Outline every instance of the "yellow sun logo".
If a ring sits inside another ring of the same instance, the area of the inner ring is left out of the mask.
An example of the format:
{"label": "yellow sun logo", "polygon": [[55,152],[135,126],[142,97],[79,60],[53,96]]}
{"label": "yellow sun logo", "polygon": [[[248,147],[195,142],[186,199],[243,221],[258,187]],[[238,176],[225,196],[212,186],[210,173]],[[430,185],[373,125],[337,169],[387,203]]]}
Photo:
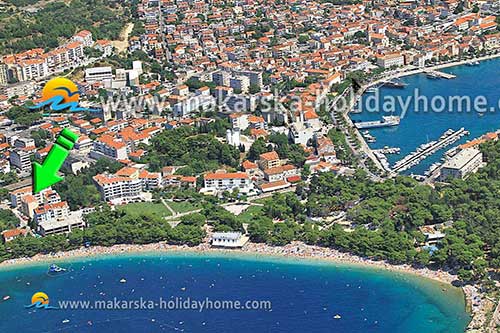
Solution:
{"label": "yellow sun logo", "polygon": [[49,303],[49,299],[48,295],[42,292],[38,292],[33,295],[31,300],[32,304],[37,304],[48,305]]}
{"label": "yellow sun logo", "polygon": [[58,77],[48,81],[44,87],[42,91],[42,99],[46,101],[54,97],[59,96],[64,97],[63,103],[78,102],[80,95],[78,88],[75,83],[68,79],[60,77]]}

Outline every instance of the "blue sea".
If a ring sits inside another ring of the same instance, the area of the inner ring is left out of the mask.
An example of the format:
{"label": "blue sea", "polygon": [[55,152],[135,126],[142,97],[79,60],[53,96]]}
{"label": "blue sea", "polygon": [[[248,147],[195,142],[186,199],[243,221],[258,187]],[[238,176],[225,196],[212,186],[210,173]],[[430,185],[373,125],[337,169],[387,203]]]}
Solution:
{"label": "blue sea", "polygon": [[[408,85],[403,89],[393,88],[384,86],[379,89],[378,103],[374,103],[374,93],[366,93],[362,98],[362,113],[350,115],[354,121],[380,120],[383,115],[388,115],[387,111],[396,110],[393,114],[402,116],[402,108],[399,102],[394,109],[392,102],[387,102],[386,96],[393,96],[404,101],[410,96],[415,96],[415,89],[419,89],[419,94],[430,97],[441,96],[448,102],[452,96],[471,96],[471,112],[467,112],[466,104],[452,99],[443,110],[440,98],[435,99],[435,107],[429,102],[429,108],[425,113],[423,100],[417,103],[415,98],[411,98],[408,109],[398,127],[373,129],[368,132],[378,140],[369,146],[378,149],[387,146],[401,148],[401,155],[388,155],[388,159],[391,165],[408,154],[416,150],[421,144],[438,139],[446,130],[451,129],[457,130],[463,127],[471,133],[453,145],[443,149],[411,169],[407,170],[405,174],[422,174],[434,163],[439,161],[447,150],[455,146],[478,137],[486,133],[500,129],[500,107],[498,102],[500,98],[500,58],[481,62],[480,66],[458,66],[445,69],[440,71],[457,75],[455,79],[430,79],[425,74],[421,74],[405,77],[400,80]],[[475,100],[480,109],[484,109],[488,112],[477,112],[484,110],[474,109]],[[481,100],[477,96],[484,96],[484,108]],[[374,109],[378,112],[367,112]],[[436,109],[441,112],[431,112]],[[463,105],[461,111],[459,105]]]}
{"label": "blue sea", "polygon": [[[426,333],[463,332],[470,318],[465,309],[463,294],[459,289],[410,275],[321,261],[289,259],[248,255],[174,253],[170,254],[145,254],[98,257],[59,262],[68,272],[55,276],[47,275],[48,264],[9,267],[0,269],[0,297],[11,296],[9,300],[0,302],[0,332],[185,332],[405,332]],[[49,295],[50,306],[58,306],[60,301],[126,300],[132,301],[141,299],[156,302],[170,300],[180,299],[222,301],[264,301],[272,304],[271,309],[253,310],[208,310],[204,311],[180,309],[98,310],[27,309],[35,292],[43,292]]]}

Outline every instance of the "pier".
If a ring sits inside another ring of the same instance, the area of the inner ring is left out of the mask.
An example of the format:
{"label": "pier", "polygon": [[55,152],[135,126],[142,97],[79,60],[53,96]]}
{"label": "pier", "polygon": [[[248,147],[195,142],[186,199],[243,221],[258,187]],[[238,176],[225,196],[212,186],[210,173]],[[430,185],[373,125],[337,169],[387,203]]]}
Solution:
{"label": "pier", "polygon": [[375,149],[372,151],[377,152],[384,154],[399,154],[401,149],[398,147],[385,147],[381,149]]}
{"label": "pier", "polygon": [[435,70],[425,70],[425,72],[426,74],[441,78],[448,79],[452,79],[456,78],[456,75],[451,74]]}
{"label": "pier", "polygon": [[410,168],[418,164],[423,160],[434,153],[442,148],[452,144],[468,133],[463,127],[457,131],[448,131],[444,134],[441,137],[438,141],[434,141],[427,144],[422,145],[416,152],[412,153],[396,163],[392,171],[396,173],[401,172]]}

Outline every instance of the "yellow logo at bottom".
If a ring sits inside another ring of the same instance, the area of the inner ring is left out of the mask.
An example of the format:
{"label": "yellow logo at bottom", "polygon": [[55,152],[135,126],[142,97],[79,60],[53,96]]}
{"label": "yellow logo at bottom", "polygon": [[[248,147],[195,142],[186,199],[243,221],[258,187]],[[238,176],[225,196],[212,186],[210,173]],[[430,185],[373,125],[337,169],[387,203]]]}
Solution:
{"label": "yellow logo at bottom", "polygon": [[48,305],[49,303],[49,298],[47,294],[42,292],[37,292],[32,296],[31,303],[33,304],[37,303],[45,305]]}
{"label": "yellow logo at bottom", "polygon": [[55,307],[49,306],[49,297],[46,293],[42,292],[37,292],[32,296],[31,300],[31,304],[25,306],[26,308],[47,309],[57,309],[57,307]]}

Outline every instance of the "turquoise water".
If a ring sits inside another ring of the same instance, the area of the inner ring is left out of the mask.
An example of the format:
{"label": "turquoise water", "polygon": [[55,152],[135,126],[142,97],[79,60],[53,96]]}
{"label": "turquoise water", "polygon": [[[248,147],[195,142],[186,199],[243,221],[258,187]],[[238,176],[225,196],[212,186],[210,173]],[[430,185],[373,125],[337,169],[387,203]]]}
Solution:
{"label": "turquoise water", "polygon": [[[443,96],[447,102],[450,96],[472,96],[471,105],[473,110],[476,96],[484,96],[486,100],[485,112],[481,113],[476,109],[470,112],[459,111],[458,102],[447,103],[445,109],[441,112],[424,112],[424,102],[415,103],[414,97],[410,101],[408,110],[398,127],[373,129],[369,133],[377,138],[377,142],[368,145],[376,149],[386,146],[401,148],[401,155],[388,155],[388,159],[391,165],[408,154],[416,150],[421,144],[438,139],[448,129],[458,130],[462,127],[471,132],[470,136],[463,138],[455,144],[440,151],[404,173],[422,174],[434,163],[440,160],[446,150],[486,133],[500,129],[500,109],[498,104],[500,81],[500,59],[481,62],[480,66],[460,66],[444,69],[443,72],[451,73],[458,76],[454,79],[430,79],[424,74],[413,75],[401,79],[408,85],[403,89],[384,87],[379,89],[379,103],[369,102],[370,93],[365,94],[362,99],[364,113],[354,114],[350,117],[355,121],[378,120],[384,115],[388,115],[383,112],[392,109],[392,104],[384,104],[386,96],[394,96],[404,101],[409,96],[414,96],[414,89],[418,88],[421,94],[429,97],[436,96]],[[400,116],[403,108],[398,103],[395,114]],[[366,112],[370,109],[376,109],[381,112]],[[441,108],[440,102],[436,100],[436,108]],[[483,107],[479,104],[475,106]]]}
{"label": "turquoise water", "polygon": [[[0,332],[168,332],[173,331],[196,332],[387,332],[463,332],[470,318],[464,310],[463,296],[460,290],[406,274],[385,272],[379,270],[314,261],[214,254],[199,255],[184,253],[158,255],[134,255],[80,259],[59,264],[70,269],[69,273],[53,277],[46,274],[48,264],[0,269],[0,296],[11,295],[11,300],[0,302]],[[57,305],[60,300],[111,300],[115,297],[119,299],[136,300],[141,297],[146,300],[170,299],[179,297],[203,300],[207,297],[211,300],[263,300],[272,302],[272,310],[210,310],[201,312],[192,310],[65,310],[25,309],[36,291],[46,292],[50,299],[50,305]],[[127,283],[119,283],[123,277]],[[341,319],[333,318],[338,313]]]}

